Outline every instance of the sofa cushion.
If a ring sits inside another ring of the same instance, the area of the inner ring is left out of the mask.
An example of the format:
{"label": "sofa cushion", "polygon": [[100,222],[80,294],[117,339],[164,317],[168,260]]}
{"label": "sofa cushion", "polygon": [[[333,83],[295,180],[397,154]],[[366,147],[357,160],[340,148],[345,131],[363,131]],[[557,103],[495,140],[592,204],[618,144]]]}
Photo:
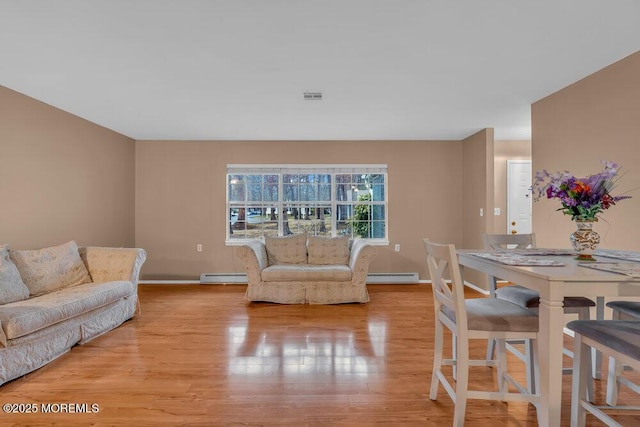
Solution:
{"label": "sofa cushion", "polygon": [[[79,252],[80,256],[87,268],[93,282],[104,282],[122,280],[135,280],[140,267],[136,266],[136,262],[141,263],[144,259],[141,255],[139,249],[127,248],[93,247],[80,247]],[[136,277],[131,277],[133,273]]]}
{"label": "sofa cushion", "polygon": [[349,242],[349,236],[330,238],[331,237],[310,236],[307,243],[308,261],[309,264],[322,265],[348,264],[350,255]]}
{"label": "sofa cushion", "polygon": [[265,236],[265,244],[269,265],[282,264],[303,264],[307,263],[307,251],[306,244],[307,238],[306,234],[298,234],[284,237]]}
{"label": "sofa cushion", "polygon": [[62,245],[35,250],[10,250],[10,257],[17,267],[24,282],[33,297],[63,288],[91,282],[91,278],[84,263],[81,259],[75,241],[71,241]]}
{"label": "sofa cushion", "polygon": [[0,304],[4,304],[27,299],[29,296],[29,290],[24,283],[17,268],[10,258],[7,244],[0,247]]}
{"label": "sofa cushion", "polygon": [[131,295],[135,293],[137,287],[130,281],[117,281],[116,282],[94,283],[88,283],[66,288],[22,301],[6,304],[0,307],[0,324],[7,339],[14,339],[31,333]]}
{"label": "sofa cushion", "polygon": [[346,265],[315,265],[307,264],[303,265],[295,264],[282,264],[270,266],[261,271],[261,279],[266,282],[313,281],[350,281],[352,277],[351,269]]}

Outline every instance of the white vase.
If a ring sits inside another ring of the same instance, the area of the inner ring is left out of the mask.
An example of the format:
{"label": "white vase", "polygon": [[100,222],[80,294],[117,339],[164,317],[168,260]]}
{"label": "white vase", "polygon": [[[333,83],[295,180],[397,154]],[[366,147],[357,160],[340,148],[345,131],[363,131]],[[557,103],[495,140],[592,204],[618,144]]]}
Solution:
{"label": "white vase", "polygon": [[600,235],[592,229],[593,223],[597,220],[586,220],[584,221],[576,220],[577,230],[570,235],[570,241],[577,254],[577,259],[581,261],[595,261],[593,254],[597,248],[600,242]]}

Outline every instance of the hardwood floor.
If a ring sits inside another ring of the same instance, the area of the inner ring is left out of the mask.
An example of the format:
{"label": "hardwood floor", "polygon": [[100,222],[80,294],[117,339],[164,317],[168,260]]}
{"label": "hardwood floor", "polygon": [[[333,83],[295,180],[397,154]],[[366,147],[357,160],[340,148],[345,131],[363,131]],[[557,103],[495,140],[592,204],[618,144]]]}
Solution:
{"label": "hardwood floor", "polygon": [[[35,403],[39,413],[21,414],[0,413],[0,425],[86,425],[319,426],[395,426],[399,425],[444,426],[452,424],[453,405],[442,387],[437,401],[428,400],[432,358],[433,316],[431,289],[429,285],[370,285],[371,303],[363,305],[354,304],[321,306],[248,303],[243,299],[243,285],[140,285],[140,296],[142,313],[115,330],[71,351],[43,368],[0,387],[1,404]],[[467,410],[467,426],[536,426],[535,408],[527,405],[488,401],[470,401]],[[491,385],[494,373],[491,368],[473,368],[471,378],[472,387]],[[564,376],[563,425],[569,422],[570,376]],[[99,409],[92,413],[62,413],[68,403],[88,406],[76,409]],[[627,416],[619,418],[624,425],[640,425],[640,417]],[[621,403],[640,402],[637,396],[625,391],[621,396]],[[597,399],[604,401],[605,381],[596,383]],[[473,355],[481,357],[487,343],[479,342],[473,348]],[[521,380],[524,376],[520,362],[513,359],[512,367]],[[589,426],[602,425],[589,416]]]}

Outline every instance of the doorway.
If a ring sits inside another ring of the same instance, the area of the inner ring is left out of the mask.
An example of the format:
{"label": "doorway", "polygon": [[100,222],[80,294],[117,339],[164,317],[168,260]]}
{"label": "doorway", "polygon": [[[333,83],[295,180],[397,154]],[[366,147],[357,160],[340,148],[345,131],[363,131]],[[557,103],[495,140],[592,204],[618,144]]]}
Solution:
{"label": "doorway", "polygon": [[507,160],[507,233],[516,234],[528,234],[532,232],[532,196],[531,192],[532,178],[532,171],[531,160]]}

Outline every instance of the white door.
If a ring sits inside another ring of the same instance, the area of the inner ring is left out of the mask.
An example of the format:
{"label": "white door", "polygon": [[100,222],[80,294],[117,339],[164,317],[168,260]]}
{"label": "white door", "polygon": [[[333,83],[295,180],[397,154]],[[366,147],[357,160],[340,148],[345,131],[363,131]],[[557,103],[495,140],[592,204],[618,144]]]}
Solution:
{"label": "white door", "polygon": [[532,195],[530,190],[532,183],[532,169],[530,160],[507,160],[507,232],[513,234],[527,234],[532,232]]}

